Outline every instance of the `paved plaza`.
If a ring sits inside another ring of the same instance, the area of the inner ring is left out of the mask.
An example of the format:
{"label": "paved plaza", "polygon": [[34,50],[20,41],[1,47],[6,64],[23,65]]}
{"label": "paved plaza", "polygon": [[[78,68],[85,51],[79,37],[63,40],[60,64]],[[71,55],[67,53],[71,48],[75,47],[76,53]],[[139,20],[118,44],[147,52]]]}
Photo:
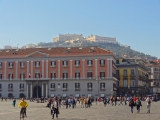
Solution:
{"label": "paved plaza", "polygon": [[[80,108],[80,106],[78,103],[77,108],[73,109],[69,108],[70,109],[60,108],[60,114],[58,119],[61,120],[160,120],[160,110],[159,105],[160,107],[160,102],[152,102],[151,113],[149,114],[146,113],[146,102],[142,102],[143,107],[141,109],[141,113],[139,114],[136,113],[135,108],[133,114],[131,113],[128,105],[127,106],[121,105],[113,106],[109,105],[105,107],[104,107],[102,103],[99,106],[94,103],[91,108]],[[29,105],[28,109],[27,110],[27,116],[26,120],[51,120],[52,118],[50,114],[50,110],[44,106],[46,106],[46,103],[38,103],[27,101]],[[11,100],[7,100],[7,102],[3,101],[2,103],[0,100],[0,120],[19,120],[19,113],[20,109],[17,107],[17,103],[15,109],[12,105],[12,101]],[[18,104],[19,100],[17,100],[17,102]]]}

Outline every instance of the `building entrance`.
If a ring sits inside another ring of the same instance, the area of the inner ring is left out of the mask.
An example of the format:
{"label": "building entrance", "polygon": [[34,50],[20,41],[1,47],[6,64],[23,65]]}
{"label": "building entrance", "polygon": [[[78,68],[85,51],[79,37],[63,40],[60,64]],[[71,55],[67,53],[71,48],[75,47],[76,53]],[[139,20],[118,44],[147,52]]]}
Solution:
{"label": "building entrance", "polygon": [[35,86],[33,90],[33,98],[38,98],[36,97],[41,98],[41,87],[39,86]]}

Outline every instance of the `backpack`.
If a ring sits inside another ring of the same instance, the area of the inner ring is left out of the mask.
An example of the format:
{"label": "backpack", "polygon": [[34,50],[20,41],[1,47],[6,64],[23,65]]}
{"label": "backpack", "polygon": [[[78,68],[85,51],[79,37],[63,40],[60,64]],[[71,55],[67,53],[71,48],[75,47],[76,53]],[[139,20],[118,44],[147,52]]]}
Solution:
{"label": "backpack", "polygon": [[141,103],[138,99],[136,102],[137,107],[138,106],[142,105],[141,104]]}

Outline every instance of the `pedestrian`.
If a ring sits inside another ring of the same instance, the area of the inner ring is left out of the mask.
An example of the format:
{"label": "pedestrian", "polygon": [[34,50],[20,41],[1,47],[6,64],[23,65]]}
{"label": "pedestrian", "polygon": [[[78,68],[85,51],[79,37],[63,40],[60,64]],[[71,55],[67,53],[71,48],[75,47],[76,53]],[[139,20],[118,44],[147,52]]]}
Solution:
{"label": "pedestrian", "polygon": [[82,96],[80,99],[81,108],[84,108],[84,98]]}
{"label": "pedestrian", "polygon": [[59,106],[57,98],[54,98],[53,104],[51,108],[52,119],[54,119],[54,115],[56,114],[56,118],[58,119],[59,110]]}
{"label": "pedestrian", "polygon": [[133,113],[133,109],[135,105],[133,99],[131,99],[129,103],[129,108],[130,106],[131,113]]}
{"label": "pedestrian", "polygon": [[104,107],[106,107],[107,101],[105,97],[104,97],[103,101],[104,105]]}
{"label": "pedestrian", "polygon": [[16,99],[13,99],[12,105],[15,107],[16,101]]}
{"label": "pedestrian", "polygon": [[150,97],[147,97],[146,101],[147,103],[147,113],[150,113],[151,101]]}
{"label": "pedestrian", "polygon": [[137,113],[141,112],[140,111],[140,107],[142,107],[142,106],[141,102],[139,98],[137,98],[136,103],[137,109]]}

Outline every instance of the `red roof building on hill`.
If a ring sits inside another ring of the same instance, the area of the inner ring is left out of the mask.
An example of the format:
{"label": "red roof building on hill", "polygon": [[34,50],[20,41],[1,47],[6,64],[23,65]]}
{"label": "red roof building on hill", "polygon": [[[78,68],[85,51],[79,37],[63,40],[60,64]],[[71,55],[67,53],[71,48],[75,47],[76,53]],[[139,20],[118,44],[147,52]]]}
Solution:
{"label": "red roof building on hill", "polygon": [[[116,80],[115,76],[116,72],[116,64],[115,66],[116,61],[115,57],[111,51],[107,50],[97,47],[82,47],[60,48],[34,48],[22,49],[0,50],[0,96],[7,97],[25,97],[29,98],[36,97],[63,96],[61,97],[72,96],[78,97],[83,96],[109,96],[116,93]],[[38,92],[36,91],[38,87]]]}

